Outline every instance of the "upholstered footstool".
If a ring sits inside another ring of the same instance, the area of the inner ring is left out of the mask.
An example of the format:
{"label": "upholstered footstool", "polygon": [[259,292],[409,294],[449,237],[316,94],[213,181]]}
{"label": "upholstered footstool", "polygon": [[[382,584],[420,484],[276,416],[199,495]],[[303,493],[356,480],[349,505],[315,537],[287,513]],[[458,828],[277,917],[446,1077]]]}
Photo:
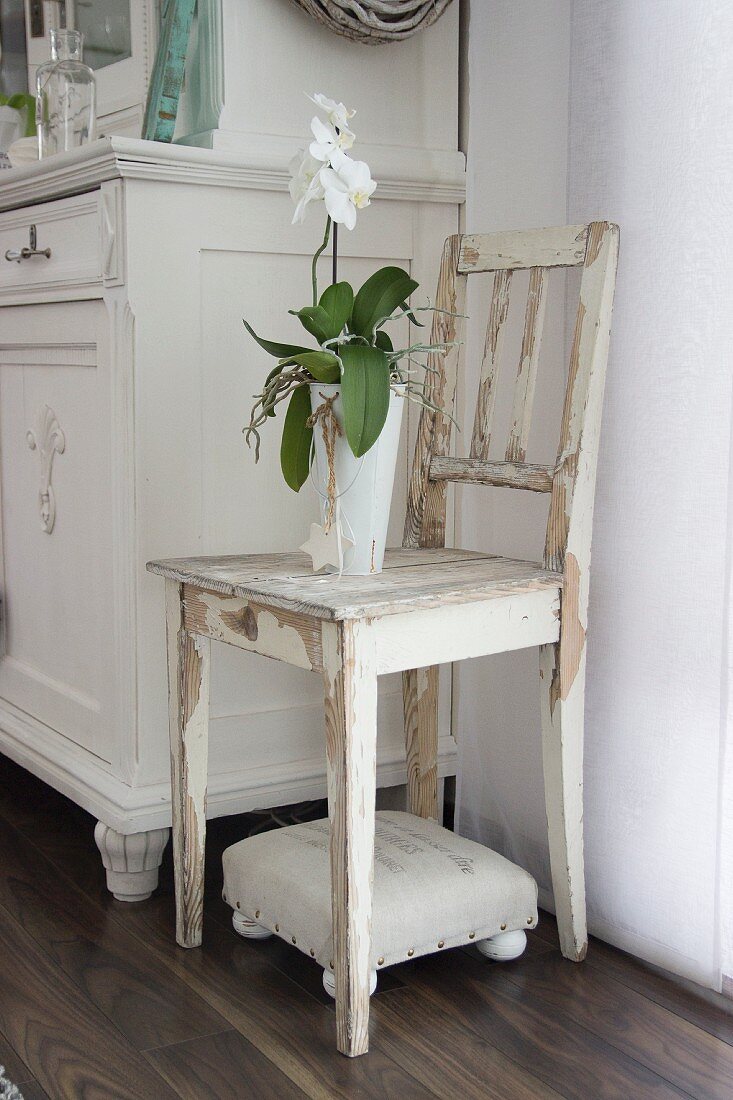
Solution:
{"label": "upholstered footstool", "polygon": [[[456,835],[432,821],[399,811],[378,811],[376,817],[371,950],[371,992],[375,991],[378,969],[422,955],[473,942],[486,956],[503,961],[521,956],[526,944],[526,931],[537,924],[537,888],[532,876],[491,849]],[[324,988],[334,996],[328,819],[275,830],[246,839],[228,848],[223,855],[224,899],[233,909],[233,927],[242,936],[260,939],[275,933],[324,967]]]}

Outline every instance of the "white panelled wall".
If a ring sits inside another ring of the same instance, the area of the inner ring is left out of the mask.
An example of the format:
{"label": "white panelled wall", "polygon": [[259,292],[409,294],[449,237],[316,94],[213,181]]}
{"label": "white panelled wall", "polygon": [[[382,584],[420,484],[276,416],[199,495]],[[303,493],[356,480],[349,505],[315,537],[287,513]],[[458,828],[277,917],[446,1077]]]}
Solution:
{"label": "white panelled wall", "polygon": [[[585,825],[590,931],[635,953],[718,989],[733,970],[733,777],[730,706],[730,475],[733,254],[730,43],[733,39],[733,11],[726,0],[474,0],[465,4],[463,139],[468,152],[467,230],[478,231],[610,218],[621,225],[621,255],[596,496],[589,633],[585,781]],[[536,651],[467,663],[456,672],[455,726],[460,746],[459,831],[490,844],[533,871],[548,902],[550,880],[544,816]],[[471,489],[456,499],[459,544],[515,555],[541,556],[546,501],[501,490]],[[535,418],[553,419],[552,427],[538,424],[528,459],[548,460],[556,439],[552,390],[562,384],[563,327],[559,319],[543,347],[544,395],[538,394]],[[480,289],[469,304],[467,409],[474,399],[487,288]],[[562,313],[562,285],[554,302]]]}

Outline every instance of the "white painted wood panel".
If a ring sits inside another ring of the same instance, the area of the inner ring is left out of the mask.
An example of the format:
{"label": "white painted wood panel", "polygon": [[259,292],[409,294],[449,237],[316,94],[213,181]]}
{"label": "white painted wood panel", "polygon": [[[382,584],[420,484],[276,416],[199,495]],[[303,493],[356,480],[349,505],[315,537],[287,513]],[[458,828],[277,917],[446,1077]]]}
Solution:
{"label": "white painted wood panel", "polygon": [[[111,553],[110,453],[109,438],[109,374],[106,360],[105,315],[101,305],[90,303],[74,308],[73,318],[62,305],[3,310],[0,340],[0,422],[2,506],[4,648],[0,666],[0,694],[27,713],[103,759],[111,759],[113,737],[112,642],[107,624],[112,618],[108,565]],[[50,408],[64,437],[64,453],[54,453],[49,479],[44,481],[43,452],[49,445],[38,418]],[[55,520],[52,531],[44,530],[38,493],[46,486],[55,498]],[[35,449],[29,447],[27,432],[34,432]]]}

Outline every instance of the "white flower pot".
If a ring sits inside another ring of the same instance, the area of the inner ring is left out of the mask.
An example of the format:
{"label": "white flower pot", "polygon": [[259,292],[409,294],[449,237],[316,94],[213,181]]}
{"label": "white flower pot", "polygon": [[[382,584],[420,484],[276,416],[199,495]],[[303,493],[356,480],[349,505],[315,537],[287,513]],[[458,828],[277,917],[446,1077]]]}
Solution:
{"label": "white flower pot", "polygon": [[22,135],[23,129],[23,120],[20,111],[3,104],[0,108],[0,152],[6,153],[11,144]]}
{"label": "white flower pot", "polygon": [[[391,391],[388,415],[379,438],[366,454],[358,458],[354,456],[344,434],[337,438],[335,446],[335,469],[338,510],[343,534],[355,543],[345,551],[343,574],[348,575],[367,575],[380,573],[382,569],[398,451],[404,398]],[[315,451],[312,474],[320,498],[322,521],[326,521],[328,465],[320,421],[314,429]],[[324,398],[339,394],[333,405],[336,418],[343,431],[343,412],[338,384],[313,383],[310,387],[311,406],[314,413]]]}

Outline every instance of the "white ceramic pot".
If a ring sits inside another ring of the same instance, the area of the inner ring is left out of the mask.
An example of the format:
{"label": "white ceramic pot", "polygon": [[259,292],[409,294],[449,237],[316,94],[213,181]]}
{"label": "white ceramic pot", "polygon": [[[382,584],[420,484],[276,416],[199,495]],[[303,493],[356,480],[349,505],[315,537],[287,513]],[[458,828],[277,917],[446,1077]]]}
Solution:
{"label": "white ceramic pot", "polygon": [[[343,534],[355,543],[345,551],[343,574],[348,575],[367,575],[380,573],[382,569],[399,444],[404,398],[392,391],[387,419],[379,438],[366,454],[358,458],[354,456],[344,434],[336,440],[335,455],[336,492]],[[320,498],[322,521],[326,521],[328,465],[320,422],[314,428],[315,450],[312,475]],[[312,411],[316,410],[323,401],[322,395],[329,397],[339,393],[333,407],[337,419],[343,430],[343,412],[338,384],[313,383],[310,388]]]}
{"label": "white ceramic pot", "polygon": [[14,168],[22,167],[37,162],[39,158],[38,143],[37,137],[18,138],[12,143],[7,152],[8,158]]}
{"label": "white ceramic pot", "polygon": [[22,133],[22,117],[19,111],[6,105],[0,106],[0,152],[7,152],[10,146]]}

